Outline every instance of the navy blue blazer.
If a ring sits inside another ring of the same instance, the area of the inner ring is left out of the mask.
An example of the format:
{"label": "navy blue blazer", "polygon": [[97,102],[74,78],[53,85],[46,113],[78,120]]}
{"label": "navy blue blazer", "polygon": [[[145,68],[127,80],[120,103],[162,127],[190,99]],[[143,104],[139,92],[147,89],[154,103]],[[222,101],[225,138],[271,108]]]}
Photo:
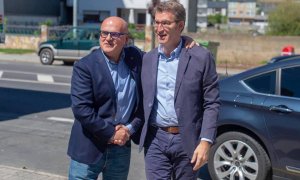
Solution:
{"label": "navy blue blazer", "polygon": [[[190,49],[183,48],[185,43],[182,43],[183,45],[180,56],[179,61],[176,79],[174,99],[175,97],[175,110],[179,123],[179,127],[184,149],[190,158],[191,158],[196,147],[202,138],[207,138],[214,141],[216,134],[216,121],[218,117],[219,106],[220,104],[219,98],[218,77],[216,72],[214,59],[209,51],[202,47],[197,46]],[[142,82],[144,111],[145,121],[140,139],[140,151],[145,144],[145,137],[146,139],[149,125],[149,119],[153,106],[156,93],[156,89],[158,60],[158,50],[157,48],[144,55],[143,61],[141,78]]]}
{"label": "navy blue blazer", "polygon": [[[87,164],[94,164],[100,160],[105,150],[110,139],[114,135],[115,125],[114,118],[117,110],[116,107],[115,87],[108,67],[105,61],[102,51],[98,49],[74,64],[71,85],[71,93],[72,109],[75,119],[72,129],[70,139],[69,141],[68,154],[71,158],[79,162]],[[142,105],[141,83],[140,76],[143,53],[138,49],[134,47],[125,47],[125,62],[128,66],[133,77],[136,83],[138,97],[130,121],[134,129],[138,130],[142,125],[143,112]],[[138,136],[132,136],[133,142],[138,143],[139,139],[139,133],[134,133]]]}

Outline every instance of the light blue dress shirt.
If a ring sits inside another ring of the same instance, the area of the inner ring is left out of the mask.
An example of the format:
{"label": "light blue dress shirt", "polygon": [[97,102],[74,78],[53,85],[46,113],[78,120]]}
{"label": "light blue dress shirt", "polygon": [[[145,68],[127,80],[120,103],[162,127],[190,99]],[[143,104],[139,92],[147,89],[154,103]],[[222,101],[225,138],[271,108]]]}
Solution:
{"label": "light blue dress shirt", "polygon": [[111,75],[115,88],[117,106],[117,110],[115,118],[116,124],[122,124],[127,126],[128,127],[131,134],[135,132],[131,124],[128,123],[134,107],[136,100],[136,84],[134,80],[131,75],[130,70],[126,64],[124,59],[125,55],[124,50],[120,56],[120,60],[118,64],[113,61],[108,59],[108,57],[103,54],[105,58],[107,64],[110,71]]}
{"label": "light blue dress shirt", "polygon": [[167,57],[164,53],[161,45],[158,46],[159,57],[157,77],[156,95],[154,104],[154,108],[151,114],[152,123],[159,127],[178,126],[178,122],[175,110],[174,102],[175,86],[180,52],[181,52],[182,40],[181,40],[178,46],[171,52],[170,57]]}
{"label": "light blue dress shirt", "polygon": [[[179,60],[180,53],[182,48],[182,39],[178,45],[171,53],[169,58],[163,52],[163,48],[160,44],[158,48],[159,56],[157,78],[156,95],[154,104],[154,108],[151,113],[151,123],[159,127],[178,126],[178,121],[177,116],[175,110],[174,96],[175,92],[176,79]],[[200,139],[212,143],[212,140],[205,138]]]}

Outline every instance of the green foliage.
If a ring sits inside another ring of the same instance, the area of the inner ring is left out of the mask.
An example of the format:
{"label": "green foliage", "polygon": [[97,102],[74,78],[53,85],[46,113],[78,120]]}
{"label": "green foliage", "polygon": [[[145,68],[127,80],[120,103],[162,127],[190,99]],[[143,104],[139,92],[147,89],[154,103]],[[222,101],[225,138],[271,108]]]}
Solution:
{"label": "green foliage", "polygon": [[214,15],[209,15],[208,18],[208,24],[212,24],[212,25],[225,23],[227,22],[227,18],[226,17],[221,15],[222,14],[218,14]]}
{"label": "green foliage", "polygon": [[145,30],[140,30],[138,31],[135,24],[128,24],[128,27],[130,35],[132,38],[140,40],[144,40],[145,38]]}
{"label": "green foliage", "polygon": [[19,54],[34,53],[35,51],[36,50],[28,49],[4,49],[4,48],[2,49],[1,47],[0,51],[1,53],[12,54]]}
{"label": "green foliage", "polygon": [[52,20],[48,19],[44,21],[39,24],[42,25],[52,26],[53,24]]}
{"label": "green foliage", "polygon": [[273,11],[269,14],[269,19],[268,17],[269,25],[269,29],[268,34],[273,35],[286,35],[295,36],[300,35],[300,15],[299,11],[300,7],[300,3],[292,2],[293,1],[288,1],[283,3],[282,3]]}

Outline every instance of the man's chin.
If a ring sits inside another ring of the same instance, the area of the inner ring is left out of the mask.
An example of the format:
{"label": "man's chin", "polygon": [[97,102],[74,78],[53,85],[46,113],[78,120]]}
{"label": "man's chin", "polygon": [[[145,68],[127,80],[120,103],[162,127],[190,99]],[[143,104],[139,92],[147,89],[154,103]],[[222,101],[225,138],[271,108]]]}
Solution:
{"label": "man's chin", "polygon": [[101,48],[103,52],[109,53],[114,51],[114,48],[110,47],[103,47]]}
{"label": "man's chin", "polygon": [[163,45],[167,43],[168,42],[166,38],[162,39],[159,38],[158,41],[158,43]]}

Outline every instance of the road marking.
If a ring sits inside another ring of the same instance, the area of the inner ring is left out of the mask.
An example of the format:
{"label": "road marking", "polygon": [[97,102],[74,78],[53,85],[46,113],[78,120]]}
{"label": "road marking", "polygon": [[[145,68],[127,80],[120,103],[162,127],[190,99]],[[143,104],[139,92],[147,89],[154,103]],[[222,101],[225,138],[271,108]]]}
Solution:
{"label": "road marking", "polygon": [[41,74],[37,74],[37,77],[38,81],[45,82],[54,82],[54,80],[52,76],[50,75]]}
{"label": "road marking", "polygon": [[47,119],[49,120],[63,122],[69,122],[73,123],[75,121],[72,119],[67,118],[55,117],[48,117]]}
{"label": "road marking", "polygon": [[[24,74],[35,75],[39,73],[28,72],[22,71],[7,70],[3,70],[4,72],[15,73],[20,74]],[[71,78],[71,75],[65,75],[53,74],[50,76],[65,78]],[[2,70],[1,68],[0,70]]]}
{"label": "road marking", "polygon": [[0,71],[0,79],[2,77],[3,71]]}
{"label": "road marking", "polygon": [[70,83],[65,83],[51,82],[53,83],[49,82],[35,81],[27,80],[13,79],[5,78],[1,78],[0,81],[5,81],[20,82],[28,83],[43,84],[57,85],[70,86],[71,86]]}

